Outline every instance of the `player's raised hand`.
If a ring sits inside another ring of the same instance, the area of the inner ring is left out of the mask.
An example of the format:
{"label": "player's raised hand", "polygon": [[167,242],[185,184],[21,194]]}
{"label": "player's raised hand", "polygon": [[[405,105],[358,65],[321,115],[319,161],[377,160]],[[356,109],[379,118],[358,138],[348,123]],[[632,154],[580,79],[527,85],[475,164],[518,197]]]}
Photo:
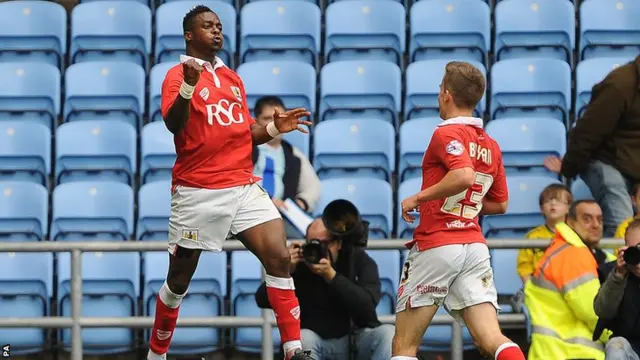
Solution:
{"label": "player's raised hand", "polygon": [[311,126],[313,124],[309,121],[303,120],[300,118],[311,116],[310,112],[303,108],[298,108],[281,113],[276,109],[274,109],[274,115],[273,117],[275,126],[280,133],[287,133],[292,131],[297,130],[304,133],[309,133],[306,129],[300,126],[301,125]]}
{"label": "player's raised hand", "polygon": [[192,86],[196,85],[202,72],[204,68],[193,59],[190,59],[183,63],[184,81],[188,84]]}
{"label": "player's raised hand", "polygon": [[416,194],[403,200],[401,204],[402,214],[402,218],[408,223],[412,223],[415,221],[415,217],[408,213],[414,211],[418,209],[419,203]]}

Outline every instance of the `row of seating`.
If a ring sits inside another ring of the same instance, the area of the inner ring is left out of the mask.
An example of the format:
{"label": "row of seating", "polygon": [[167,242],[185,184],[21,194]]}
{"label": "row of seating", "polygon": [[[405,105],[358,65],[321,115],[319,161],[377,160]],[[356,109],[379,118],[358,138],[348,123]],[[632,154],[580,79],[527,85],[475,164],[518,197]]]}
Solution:
{"label": "row of seating", "polygon": [[[344,118],[377,118],[399,126],[402,111],[406,120],[422,117],[437,117],[439,87],[447,60],[425,60],[413,63],[407,69],[403,78],[400,68],[395,64],[378,60],[351,60],[327,64],[320,70],[319,81],[311,65],[293,61],[265,61],[243,64],[237,69],[245,84],[249,106],[253,107],[258,97],[276,94],[282,97],[288,107],[307,107],[320,121]],[[150,72],[147,98],[147,79],[140,65],[124,62],[89,62],[73,65],[67,69],[63,78],[55,67],[43,63],[0,63],[0,117],[4,120],[36,120],[54,129],[60,114],[63,122],[91,119],[115,119],[127,121],[137,129],[141,128],[146,113],[150,122],[161,120],[161,84],[172,63],[158,64]],[[592,86],[601,80],[613,69],[632,60],[632,58],[606,58],[587,60],[578,65],[576,80],[576,103],[572,104],[572,76],[570,67],[559,59],[507,59],[495,63],[488,78],[488,90],[476,109],[476,116],[482,116],[487,110],[491,119],[511,117],[551,117],[568,123],[572,107],[576,116],[580,115],[590,98]],[[473,63],[485,74],[486,70],[481,63]]]}
{"label": "row of seating", "polygon": [[[157,292],[164,282],[168,263],[168,252],[126,253],[84,253],[82,257],[82,270],[83,316],[116,317],[141,315],[153,316]],[[70,316],[71,263],[69,253],[1,253],[0,258],[0,317],[36,317],[53,315]],[[230,254],[205,252],[201,255],[199,264],[191,282],[189,291],[181,306],[181,317],[230,315],[241,316],[261,316],[260,311],[255,303],[254,294],[262,280],[262,268],[257,258],[247,251],[235,251]],[[395,313],[395,295],[402,265],[408,251],[386,250],[368,250],[368,254],[376,261],[381,280],[383,296],[377,308],[378,315],[386,315]],[[134,330],[126,328],[86,329],[81,332],[86,355],[100,355],[124,352],[134,348]],[[220,328],[180,328],[175,333],[171,348],[172,354],[191,354],[215,351],[223,345]],[[14,356],[42,351],[47,344],[46,331],[39,329],[0,329],[0,339],[11,344]],[[500,295],[512,295],[519,289],[520,279],[505,274],[515,273],[515,258],[512,250],[495,250],[492,255],[496,276],[495,281]],[[233,330],[233,345],[242,351],[259,352],[261,348],[261,331],[258,327]],[[424,335],[422,349],[427,350],[444,350],[449,349],[450,326],[434,326]],[[69,350],[71,341],[69,329],[59,331],[58,339],[64,349]],[[473,345],[469,332],[465,331],[465,344],[468,348]],[[274,348],[280,343],[278,331],[273,329]],[[56,299],[53,308],[50,299]],[[230,282],[226,276],[229,268]],[[509,311],[508,304],[503,310]]]}
{"label": "row of seating", "polygon": [[[66,10],[55,2],[23,0],[0,3],[0,50],[3,61],[37,59],[62,68],[68,52],[70,64],[93,60],[127,60],[149,68],[149,56],[153,53],[156,62],[175,61],[177,54],[184,51],[184,40],[181,26],[183,15],[197,4],[207,5],[217,12],[224,26],[225,38],[224,60],[230,64],[239,45],[240,62],[270,59],[294,59],[318,65],[318,54],[323,53],[327,62],[352,59],[384,59],[401,65],[406,49],[406,9],[398,1],[346,0],[330,3],[325,12],[324,51],[321,47],[322,11],[313,1],[265,0],[247,3],[240,11],[237,31],[237,14],[232,4],[222,1],[176,1],[163,4],[156,10],[154,35],[154,19],[150,8],[140,2],[115,0],[81,3],[72,9],[68,31]],[[572,63],[573,52],[576,46],[575,34],[576,20],[574,4],[569,1],[545,0],[507,0],[499,2],[495,8],[495,39],[491,35],[491,12],[488,4],[479,0],[430,0],[416,2],[409,10],[409,54],[411,61],[454,56],[485,63],[493,43],[496,60],[524,57],[551,57]],[[635,56],[640,48],[640,27],[635,20],[640,16],[640,4],[636,1],[585,0],[579,8],[579,59],[607,56]],[[266,16],[277,20],[263,22]],[[67,32],[71,33],[67,50]]]}

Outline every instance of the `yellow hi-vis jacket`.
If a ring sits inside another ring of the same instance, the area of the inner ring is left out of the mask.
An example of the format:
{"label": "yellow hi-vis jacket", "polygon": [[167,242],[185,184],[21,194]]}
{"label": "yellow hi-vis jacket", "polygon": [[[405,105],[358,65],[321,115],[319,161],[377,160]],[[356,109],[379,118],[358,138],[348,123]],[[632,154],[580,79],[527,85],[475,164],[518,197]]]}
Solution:
{"label": "yellow hi-vis jacket", "polygon": [[556,226],[556,234],[551,244],[540,261],[532,278],[525,286],[525,303],[530,313],[532,325],[532,341],[527,360],[551,360],[584,359],[604,360],[603,346],[601,342],[592,342],[592,336],[598,318],[595,313],[593,303],[600,286],[597,271],[598,266],[594,257],[589,249],[568,225],[561,223]]}

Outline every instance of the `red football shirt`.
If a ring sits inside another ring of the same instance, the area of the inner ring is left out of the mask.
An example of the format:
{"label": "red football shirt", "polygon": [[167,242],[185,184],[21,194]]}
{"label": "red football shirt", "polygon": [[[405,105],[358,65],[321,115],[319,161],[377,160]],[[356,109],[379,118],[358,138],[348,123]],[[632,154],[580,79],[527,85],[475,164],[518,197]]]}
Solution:
{"label": "red football shirt", "polygon": [[432,248],[453,244],[486,243],[478,222],[478,215],[482,207],[483,198],[496,202],[504,202],[508,200],[508,192],[500,148],[497,143],[484,132],[481,119],[464,117],[459,117],[442,122],[438,126],[424,155],[422,165],[422,190],[435,185],[451,170],[467,167],[473,168],[476,172],[475,184],[469,189],[456,195],[426,202],[420,204],[420,222],[414,232],[414,239],[406,244],[409,248],[416,242],[420,251]]}
{"label": "red football shirt", "polygon": [[[172,171],[172,184],[198,188],[220,189],[249,184],[261,179],[253,175],[251,124],[256,123],[250,114],[242,79],[232,70],[217,57],[214,65],[199,59],[194,59],[205,67],[196,86],[190,105],[190,115],[182,132],[174,137],[177,158]],[[169,70],[163,82],[161,96],[161,111],[164,119],[168,115],[169,110],[178,96],[180,87],[184,79],[182,63]],[[187,61],[191,57],[181,56],[181,62]]]}

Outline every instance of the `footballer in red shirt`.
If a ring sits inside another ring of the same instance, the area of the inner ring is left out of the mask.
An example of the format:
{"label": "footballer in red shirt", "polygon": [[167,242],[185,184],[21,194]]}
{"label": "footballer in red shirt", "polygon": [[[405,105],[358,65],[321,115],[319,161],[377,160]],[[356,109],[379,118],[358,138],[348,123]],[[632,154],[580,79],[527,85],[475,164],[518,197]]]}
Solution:
{"label": "footballer in red shirt", "polygon": [[484,132],[482,119],[473,117],[473,112],[485,91],[485,80],[482,72],[467,62],[451,62],[446,65],[438,99],[441,119],[446,119],[435,130],[422,162],[422,185],[421,192],[402,200],[402,218],[409,223],[416,220],[409,212],[419,209],[420,219],[412,241],[406,243],[410,250],[402,272],[396,311],[396,331],[393,343],[393,360],[414,360],[424,334],[439,306],[443,306],[460,323],[467,326],[477,345],[483,353],[500,360],[525,360],[524,355],[518,346],[501,333],[497,317],[497,292],[494,285],[489,250],[478,222],[479,215],[504,213],[507,209],[508,195],[505,173],[499,145]]}
{"label": "footballer in red shirt", "polygon": [[169,247],[170,257],[168,277],[158,293],[154,325],[151,334],[148,360],[165,359],[176,325],[180,304],[188,289],[202,250],[221,251],[224,241],[231,235],[236,236],[256,255],[265,267],[268,298],[277,318],[286,360],[302,360],[311,359],[309,352],[301,349],[299,307],[289,269],[290,255],[286,245],[284,226],[279,212],[266,192],[256,183],[259,179],[253,175],[252,150],[254,144],[265,143],[281,133],[296,131],[307,132],[300,125],[311,126],[310,122],[301,119],[311,114],[300,108],[282,113],[275,111],[273,121],[262,127],[251,117],[242,79],[215,54],[223,49],[223,34],[221,20],[212,10],[204,6],[197,6],[184,16],[183,27],[187,55],[181,56],[180,63],[169,70],[162,85],[161,113],[167,128],[173,133],[177,157],[172,174],[171,212],[169,222]]}

